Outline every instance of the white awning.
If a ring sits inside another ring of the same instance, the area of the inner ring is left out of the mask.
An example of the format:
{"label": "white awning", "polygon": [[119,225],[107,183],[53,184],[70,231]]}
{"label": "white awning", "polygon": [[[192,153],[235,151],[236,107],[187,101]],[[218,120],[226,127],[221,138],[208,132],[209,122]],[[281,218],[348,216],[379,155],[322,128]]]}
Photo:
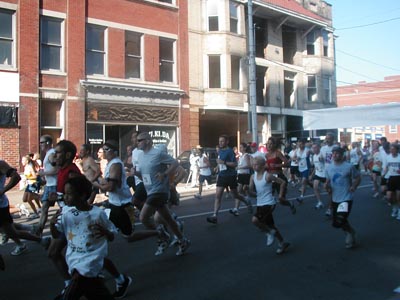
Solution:
{"label": "white awning", "polygon": [[340,128],[348,128],[365,126],[396,125],[400,124],[400,101],[391,103],[384,104],[364,105],[347,107],[313,110],[303,111],[303,129],[306,130],[329,129]]}

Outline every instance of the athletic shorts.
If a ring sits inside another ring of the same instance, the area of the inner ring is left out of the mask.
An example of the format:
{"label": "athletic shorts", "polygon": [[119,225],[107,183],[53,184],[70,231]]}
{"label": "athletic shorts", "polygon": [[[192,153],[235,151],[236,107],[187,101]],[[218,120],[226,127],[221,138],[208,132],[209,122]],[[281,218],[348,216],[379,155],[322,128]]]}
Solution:
{"label": "athletic shorts", "polygon": [[306,178],[306,180],[309,176],[309,171],[307,168],[307,170],[300,172],[300,177],[302,178]]}
{"label": "athletic shorts", "polygon": [[257,206],[256,211],[256,212],[254,215],[259,221],[260,222],[268,226],[273,226],[274,224],[273,214],[272,214],[275,208],[275,205],[266,205],[262,206]]}
{"label": "athletic shorts", "polygon": [[400,176],[390,176],[388,180],[388,191],[393,191],[391,192],[400,191]]}
{"label": "athletic shorts", "polygon": [[315,175],[314,175],[312,179],[315,180],[317,180],[323,183],[327,182],[326,181],[326,178]]}
{"label": "athletic shorts", "polygon": [[377,176],[381,176],[381,172],[380,171],[376,171],[372,170],[372,173],[376,174]]}
{"label": "athletic shorts", "polygon": [[[281,185],[276,182],[272,182],[272,193],[275,194],[275,193],[279,194],[280,193],[280,189]],[[282,179],[283,180],[287,183],[288,183],[288,181],[286,177],[283,173],[278,173],[278,178]],[[285,197],[287,192],[287,184],[286,187],[283,193],[284,198]]]}
{"label": "athletic shorts", "polygon": [[225,188],[229,186],[230,189],[237,189],[237,176],[235,175],[231,176],[218,176],[216,187],[223,187]]}
{"label": "athletic shorts", "polygon": [[52,193],[56,193],[56,188],[58,187],[54,186],[47,186],[47,184],[44,188],[44,190],[43,194],[41,198],[41,201],[44,202],[49,200],[49,195]]}
{"label": "athletic shorts", "polygon": [[290,166],[290,174],[293,175],[299,176],[300,175],[298,166]]}
{"label": "athletic shorts", "polygon": [[245,185],[249,185],[250,181],[250,179],[251,175],[249,174],[238,174],[237,182],[240,184]]}
{"label": "athletic shorts", "polygon": [[133,197],[135,200],[136,201],[142,202],[144,203],[146,201],[147,197],[147,193],[143,182],[141,182],[135,186],[135,192],[133,196]]}
{"label": "athletic shorts", "polygon": [[[331,202],[332,208],[332,223],[334,227],[337,227],[333,224],[337,224],[339,221],[342,226],[345,225],[347,225],[349,216],[352,208],[353,201],[343,201],[345,202],[337,203],[335,202]],[[347,203],[347,211],[338,211],[342,203]]]}
{"label": "athletic shorts", "polygon": [[121,233],[127,236],[131,235],[133,231],[133,224],[131,220],[130,214],[127,213],[130,212],[130,208],[127,206],[134,206],[130,203],[127,204],[123,206],[117,206],[110,204],[109,205],[111,210],[109,219],[119,230],[120,228]]}
{"label": "athletic shorts", "polygon": [[155,208],[160,208],[167,204],[169,198],[169,194],[163,193],[153,193],[155,194],[148,195],[146,202],[146,204],[147,204]]}
{"label": "athletic shorts", "polygon": [[211,175],[199,175],[199,183],[202,184],[205,182],[203,181],[207,181],[207,183],[210,183],[211,181]]}
{"label": "athletic shorts", "polygon": [[9,206],[1,208],[0,209],[0,227],[7,224],[11,224],[13,223],[13,219],[10,213],[10,211]]}
{"label": "athletic shorts", "polygon": [[28,184],[25,189],[25,192],[34,193],[38,193],[38,187],[36,183],[34,184]]}

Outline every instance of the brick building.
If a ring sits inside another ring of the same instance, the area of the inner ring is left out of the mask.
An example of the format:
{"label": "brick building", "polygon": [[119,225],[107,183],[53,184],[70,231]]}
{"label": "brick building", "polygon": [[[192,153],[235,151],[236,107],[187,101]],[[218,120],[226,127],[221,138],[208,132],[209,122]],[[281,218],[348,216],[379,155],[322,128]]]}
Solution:
{"label": "brick building", "polygon": [[[365,105],[369,106],[372,112],[374,109],[373,104],[382,104],[395,102],[400,103],[400,75],[395,76],[389,76],[384,78],[384,81],[368,83],[366,82],[360,82],[356,84],[344,86],[339,86],[337,89],[337,97],[338,107]],[[381,124],[381,126],[370,126],[356,127],[344,129],[344,128],[339,129],[340,140],[348,142],[353,141],[359,141],[364,142],[368,140],[378,139],[383,136],[387,137],[388,141],[400,140],[400,115],[398,125],[391,125]],[[380,113],[384,119],[384,113]]]}
{"label": "brick building", "polygon": [[190,121],[188,99],[189,82],[188,71],[188,0],[145,0],[141,1],[113,0],[0,0],[0,103],[0,158],[5,159],[13,166],[18,165],[19,158],[29,152],[38,152],[40,134],[51,134],[56,142],[61,139],[71,139],[75,144],[90,143],[95,151],[104,140],[111,138],[119,141],[123,157],[133,130],[148,131],[153,135],[154,143],[166,143],[172,155],[189,146],[189,125]]}

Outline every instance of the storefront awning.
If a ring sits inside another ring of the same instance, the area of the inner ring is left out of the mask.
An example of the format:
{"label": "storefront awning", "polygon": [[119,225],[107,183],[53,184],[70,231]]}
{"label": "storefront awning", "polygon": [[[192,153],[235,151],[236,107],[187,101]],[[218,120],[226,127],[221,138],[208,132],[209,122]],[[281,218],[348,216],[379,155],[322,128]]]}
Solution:
{"label": "storefront awning", "polygon": [[398,102],[383,104],[366,105],[325,109],[303,111],[303,129],[306,130],[329,129],[338,128],[349,128],[363,126],[394,125],[400,124],[400,101]]}

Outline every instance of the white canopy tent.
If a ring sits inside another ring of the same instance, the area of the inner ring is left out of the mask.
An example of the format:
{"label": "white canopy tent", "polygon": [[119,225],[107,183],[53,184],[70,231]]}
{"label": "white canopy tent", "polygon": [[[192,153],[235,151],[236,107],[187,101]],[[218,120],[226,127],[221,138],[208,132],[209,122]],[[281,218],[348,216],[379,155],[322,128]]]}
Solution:
{"label": "white canopy tent", "polygon": [[339,128],[347,128],[368,126],[391,125],[395,125],[400,124],[400,102],[392,102],[394,103],[367,105],[365,105],[346,107],[303,111],[303,129],[306,130],[328,129]]}

